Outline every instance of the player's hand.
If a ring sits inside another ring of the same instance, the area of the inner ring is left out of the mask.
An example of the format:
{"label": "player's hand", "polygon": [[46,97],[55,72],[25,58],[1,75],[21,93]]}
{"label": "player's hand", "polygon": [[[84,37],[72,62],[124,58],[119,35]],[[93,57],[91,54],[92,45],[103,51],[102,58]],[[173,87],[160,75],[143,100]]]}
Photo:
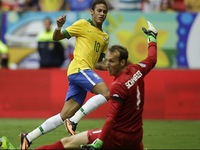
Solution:
{"label": "player's hand", "polygon": [[147,21],[148,26],[148,30],[144,27],[142,27],[143,32],[145,33],[148,39],[148,42],[155,42],[156,44],[157,40],[156,40],[158,32],[157,31],[151,22]]}
{"label": "player's hand", "polygon": [[57,18],[57,25],[58,27],[62,27],[66,20],[66,14],[63,15]]}
{"label": "player's hand", "polygon": [[97,150],[101,149],[102,145],[103,145],[103,141],[101,141],[101,140],[97,138],[92,144],[84,145],[79,146],[84,149],[91,150]]}

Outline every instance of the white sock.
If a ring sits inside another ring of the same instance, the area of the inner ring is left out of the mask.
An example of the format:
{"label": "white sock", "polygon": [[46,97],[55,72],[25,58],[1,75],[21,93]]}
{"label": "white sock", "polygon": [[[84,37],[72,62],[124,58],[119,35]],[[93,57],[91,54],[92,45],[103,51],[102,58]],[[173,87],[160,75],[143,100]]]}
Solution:
{"label": "white sock", "polygon": [[107,100],[103,95],[99,94],[97,95],[96,95],[92,97],[77,111],[74,116],[71,117],[70,120],[71,121],[75,123],[78,123],[82,117],[83,117],[88,114],[92,111],[96,109],[99,106],[105,103],[106,101],[107,103]]}
{"label": "white sock", "polygon": [[27,138],[29,141],[30,142],[36,139],[37,137],[41,136],[41,135],[51,131],[55,129],[59,126],[63,124],[63,121],[60,115],[61,114],[56,114],[58,115],[53,116],[48,119],[42,124],[37,128],[31,132],[29,134],[28,132]]}

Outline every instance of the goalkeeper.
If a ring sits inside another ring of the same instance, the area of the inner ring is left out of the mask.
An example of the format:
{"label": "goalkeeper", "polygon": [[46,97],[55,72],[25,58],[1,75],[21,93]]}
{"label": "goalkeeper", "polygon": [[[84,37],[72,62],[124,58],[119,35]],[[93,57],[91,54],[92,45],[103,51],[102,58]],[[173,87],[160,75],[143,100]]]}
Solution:
{"label": "goalkeeper", "polygon": [[143,27],[142,29],[146,35],[148,39],[148,54],[147,58],[137,64],[128,64],[128,51],[123,47],[119,45],[114,45],[110,47],[106,53],[105,61],[108,71],[111,76],[115,76],[115,78],[110,89],[110,95],[108,112],[106,120],[104,125],[102,129],[90,130],[74,135],[75,136],[66,137],[51,145],[42,146],[36,149],[64,149],[83,148],[91,150],[100,149],[137,149],[143,149],[143,145],[142,140],[143,136],[143,132],[142,123],[143,125],[142,117],[144,102],[144,77],[153,69],[156,64],[157,60],[157,31],[151,23],[147,21],[148,26],[148,30]]}

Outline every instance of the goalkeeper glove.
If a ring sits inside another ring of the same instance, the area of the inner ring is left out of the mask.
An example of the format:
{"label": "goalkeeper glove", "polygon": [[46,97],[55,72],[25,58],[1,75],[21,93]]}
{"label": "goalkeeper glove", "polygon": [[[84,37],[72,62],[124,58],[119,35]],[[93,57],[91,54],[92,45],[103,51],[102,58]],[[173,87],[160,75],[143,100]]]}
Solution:
{"label": "goalkeeper glove", "polygon": [[157,42],[156,38],[158,33],[154,26],[152,26],[154,25],[150,23],[152,22],[147,21],[148,26],[148,30],[144,27],[142,27],[143,32],[145,33],[148,39],[148,43],[153,42],[157,43]]}
{"label": "goalkeeper glove", "polygon": [[92,144],[84,145],[82,145],[79,147],[84,148],[88,150],[97,150],[101,149],[102,145],[103,145],[103,141],[101,141],[101,140],[97,138]]}

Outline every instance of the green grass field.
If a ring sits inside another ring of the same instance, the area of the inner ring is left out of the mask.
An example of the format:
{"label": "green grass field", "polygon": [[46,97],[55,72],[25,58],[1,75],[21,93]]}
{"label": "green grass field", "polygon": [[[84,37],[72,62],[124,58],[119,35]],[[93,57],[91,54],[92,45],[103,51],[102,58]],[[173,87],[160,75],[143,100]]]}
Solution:
{"label": "green grass field", "polygon": [[[145,148],[152,149],[200,149],[200,121],[172,121],[150,120],[144,120],[144,136],[143,140]],[[29,132],[42,123],[45,119],[0,119],[0,136],[7,136],[11,143],[18,148],[19,146],[19,133],[24,132]],[[65,131],[64,126],[61,126],[54,131],[44,135],[34,141],[30,148],[35,148],[42,145],[54,142],[63,137],[69,135]],[[77,133],[91,128],[98,128],[102,126],[105,121],[100,119],[96,120],[83,119],[77,126]]]}

